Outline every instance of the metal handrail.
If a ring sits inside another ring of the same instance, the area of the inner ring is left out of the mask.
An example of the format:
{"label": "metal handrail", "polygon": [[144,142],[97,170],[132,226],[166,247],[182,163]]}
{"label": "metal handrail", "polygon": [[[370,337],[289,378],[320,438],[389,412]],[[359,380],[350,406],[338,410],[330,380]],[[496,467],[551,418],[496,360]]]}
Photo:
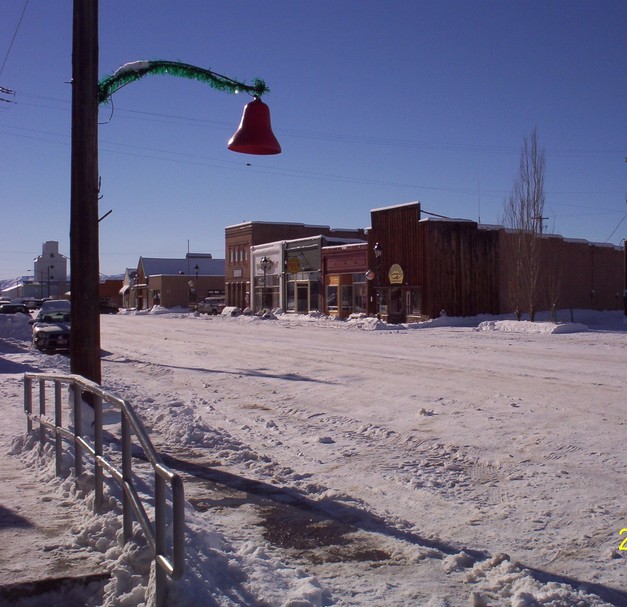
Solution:
{"label": "metal handrail", "polygon": [[[27,419],[27,432],[32,433],[34,421],[39,424],[39,438],[42,448],[46,441],[46,429],[53,431],[55,446],[55,466],[57,475],[61,476],[62,448],[64,438],[74,445],[75,473],[77,482],[83,472],[83,452],[90,454],[94,461],[95,490],[94,509],[97,514],[101,512],[103,503],[104,471],[110,474],[122,489],[123,525],[124,543],[131,539],[133,515],[140,525],[152,550],[156,567],[156,607],[164,607],[167,590],[166,575],[176,580],[182,575],[184,568],[184,489],[181,477],[164,465],[153,446],[141,421],[127,401],[105,390],[99,385],[78,375],[68,374],[25,373],[24,378],[24,409]],[[132,463],[133,435],[137,440],[154,471],[154,523],[150,520],[134,482]],[[112,406],[121,413],[122,467],[118,467],[103,454],[103,401]],[[94,420],[93,444],[83,428],[81,410],[83,392],[93,394]],[[74,429],[63,427],[62,404],[62,384],[67,384],[73,397]],[[52,382],[54,386],[54,421],[46,413],[46,382]],[[171,498],[172,541],[169,551],[167,539],[167,484],[170,488]],[[33,382],[39,382],[39,414],[33,412]]]}

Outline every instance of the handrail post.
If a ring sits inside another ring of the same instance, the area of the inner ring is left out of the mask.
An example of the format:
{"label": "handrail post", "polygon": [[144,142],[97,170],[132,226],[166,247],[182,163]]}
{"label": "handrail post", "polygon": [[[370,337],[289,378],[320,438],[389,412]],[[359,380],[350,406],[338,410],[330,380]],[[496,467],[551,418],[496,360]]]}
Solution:
{"label": "handrail post", "polygon": [[32,421],[31,417],[32,413],[32,378],[25,376],[24,379],[24,410],[26,414],[27,418],[27,432],[29,435],[32,431]]}
{"label": "handrail post", "polygon": [[103,418],[102,397],[98,395],[94,395],[94,438],[95,460],[95,494],[94,509],[97,514],[102,510],[103,495],[103,486],[104,480],[103,469],[100,460],[103,454]]}
{"label": "handrail post", "polygon": [[75,428],[74,431],[75,469],[76,483],[82,474],[83,469],[82,462],[82,447],[78,439],[82,436],[82,390],[79,384],[73,381],[72,386],[74,421]]}
{"label": "handrail post", "polygon": [[130,540],[132,533],[132,510],[131,501],[127,493],[126,486],[132,484],[131,433],[130,423],[125,412],[122,412],[121,421],[122,457],[122,476],[124,485],[122,494],[123,516],[123,537],[125,543]]}
{"label": "handrail post", "polygon": [[172,480],[172,506],[173,528],[173,551],[174,577],[177,578],[181,576],[183,572],[185,556],[185,500],[183,482],[180,476],[176,475]]}
{"label": "handrail post", "polygon": [[[155,550],[156,556],[165,556],[166,552],[166,528],[165,505],[165,480],[160,476],[159,471],[155,469],[154,477],[155,483]],[[166,591],[166,575],[161,565],[157,560],[156,565],[156,607],[162,607],[165,605]]]}
{"label": "handrail post", "polygon": [[[40,418],[45,415],[46,409],[46,383],[44,379],[40,379],[39,384],[39,414]],[[39,434],[40,448],[42,451],[45,444],[45,426],[40,423],[39,426]]]}
{"label": "handrail post", "polygon": [[55,459],[56,475],[61,477],[62,471],[62,442],[63,438],[58,430],[62,425],[62,388],[61,381],[55,380],[54,386],[55,388]]}

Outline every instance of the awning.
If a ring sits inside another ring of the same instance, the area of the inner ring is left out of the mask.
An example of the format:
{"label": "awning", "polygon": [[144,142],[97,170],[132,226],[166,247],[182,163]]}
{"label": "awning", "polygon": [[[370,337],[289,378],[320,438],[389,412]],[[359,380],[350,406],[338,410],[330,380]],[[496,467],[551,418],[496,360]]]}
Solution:
{"label": "awning", "polygon": [[123,286],[118,293],[123,295],[127,293],[130,289],[130,285],[125,285],[127,286]]}

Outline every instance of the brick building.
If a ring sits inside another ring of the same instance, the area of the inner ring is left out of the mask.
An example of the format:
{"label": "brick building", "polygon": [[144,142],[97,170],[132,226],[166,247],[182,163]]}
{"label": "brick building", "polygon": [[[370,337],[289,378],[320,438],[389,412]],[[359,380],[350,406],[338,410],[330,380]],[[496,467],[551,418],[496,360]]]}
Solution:
{"label": "brick building", "polygon": [[251,306],[252,300],[250,251],[253,246],[287,240],[292,240],[322,235],[339,238],[367,240],[365,229],[334,229],[327,226],[310,225],[299,223],[280,223],[253,221],[225,227],[225,255],[226,259],[225,274],[226,305],[244,309]]}

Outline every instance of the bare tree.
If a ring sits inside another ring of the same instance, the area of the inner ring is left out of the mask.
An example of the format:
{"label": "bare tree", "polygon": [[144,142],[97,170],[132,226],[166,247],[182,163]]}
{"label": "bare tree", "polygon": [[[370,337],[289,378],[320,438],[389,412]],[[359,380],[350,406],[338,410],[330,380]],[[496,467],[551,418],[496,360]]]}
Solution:
{"label": "bare tree", "polygon": [[540,285],[541,236],[543,231],[544,191],[544,173],[545,165],[544,150],[539,148],[536,127],[529,138],[524,137],[520,159],[519,172],[514,181],[512,192],[504,203],[503,224],[510,232],[507,239],[507,253],[511,267],[509,290],[511,303],[516,311],[525,309],[533,321],[537,310]]}

